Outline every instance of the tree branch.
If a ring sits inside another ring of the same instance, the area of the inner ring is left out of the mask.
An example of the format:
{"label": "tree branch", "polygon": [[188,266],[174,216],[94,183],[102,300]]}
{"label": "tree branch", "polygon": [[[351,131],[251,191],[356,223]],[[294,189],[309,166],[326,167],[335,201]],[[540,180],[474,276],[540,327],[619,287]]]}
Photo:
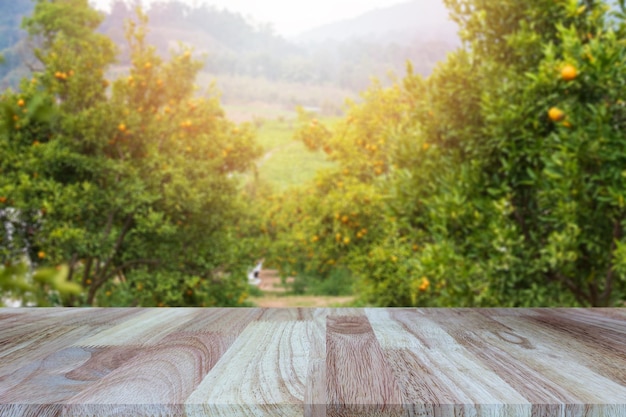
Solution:
{"label": "tree branch", "polygon": [[108,217],[106,226],[105,227],[104,235],[105,239],[109,236],[112,226],[115,212],[111,212]]}
{"label": "tree branch", "polygon": [[67,281],[72,281],[75,270],[75,266],[77,262],[78,254],[74,252],[69,263],[69,272],[67,277]]}
{"label": "tree branch", "polygon": [[[67,278],[67,281],[70,282],[73,280],[73,276],[75,271],[76,262],[77,264],[78,255],[77,253],[73,253],[70,261],[68,267],[69,265],[69,270]],[[68,298],[67,302],[67,306],[70,307],[74,306],[74,304],[76,300],[76,296],[72,294]]]}
{"label": "tree branch", "polygon": [[590,296],[582,291],[575,285],[573,281],[559,273],[555,273],[554,276],[557,280],[564,284],[573,294],[578,302],[582,304],[582,305],[586,305],[593,304]]}
{"label": "tree branch", "polygon": [[105,263],[103,267],[99,277],[97,277],[97,284],[100,285],[106,281],[107,271],[112,263],[113,259],[120,249],[122,245],[126,235],[130,229],[133,221],[133,217],[130,213],[126,218],[124,225],[121,232],[117,239],[112,252]]}
{"label": "tree branch", "polygon": [[598,305],[598,300],[597,287],[596,283],[592,281],[593,282],[588,282],[588,288],[590,293],[591,299],[591,306],[593,307],[597,307]]}
{"label": "tree branch", "polygon": [[91,267],[93,262],[93,258],[91,257],[89,257],[86,262],[86,264],[84,268],[84,272],[82,281],[83,285],[86,285],[86,282],[89,277],[91,271]]}
{"label": "tree branch", "polygon": [[[609,268],[608,268],[605,280],[605,287],[600,297],[601,297],[603,306],[608,306],[610,298],[612,292],[613,274],[613,264],[612,260],[609,263]],[[615,250],[618,241],[621,237],[621,219],[615,220],[613,231],[613,238],[611,244],[610,253],[611,259],[612,259],[612,255]]]}
{"label": "tree branch", "polygon": [[88,304],[92,304],[96,292],[104,283],[108,277],[107,272],[115,256],[118,252],[122,245],[125,237],[132,225],[133,219],[132,213],[127,216],[121,232],[117,239],[112,252],[102,268],[100,268],[100,262],[98,258],[96,265],[96,273],[92,285],[89,290],[87,302]]}

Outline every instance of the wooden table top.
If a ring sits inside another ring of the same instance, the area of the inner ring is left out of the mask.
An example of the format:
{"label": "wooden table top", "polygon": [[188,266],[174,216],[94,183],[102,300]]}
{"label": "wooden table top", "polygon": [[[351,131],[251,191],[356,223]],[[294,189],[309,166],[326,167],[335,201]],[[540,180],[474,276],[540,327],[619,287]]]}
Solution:
{"label": "wooden table top", "polygon": [[501,416],[626,417],[626,309],[527,309],[323,308],[316,309],[208,308],[46,308],[38,309],[0,309],[0,417],[27,416],[350,416],[497,417]]}

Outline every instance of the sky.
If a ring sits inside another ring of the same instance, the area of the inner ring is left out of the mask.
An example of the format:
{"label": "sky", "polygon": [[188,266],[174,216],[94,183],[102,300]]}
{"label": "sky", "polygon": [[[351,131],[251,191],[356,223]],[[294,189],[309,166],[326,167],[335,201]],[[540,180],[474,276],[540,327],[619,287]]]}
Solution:
{"label": "sky", "polygon": [[[276,33],[286,37],[290,37],[312,28],[328,23],[358,16],[373,9],[386,7],[396,4],[405,2],[408,0],[315,0],[311,1],[293,0],[182,0],[191,5],[196,3],[213,5],[220,9],[224,8],[234,12],[240,13],[257,23],[271,23]],[[91,4],[102,10],[108,10],[111,0],[90,0]],[[146,5],[157,0],[142,0],[142,4]]]}

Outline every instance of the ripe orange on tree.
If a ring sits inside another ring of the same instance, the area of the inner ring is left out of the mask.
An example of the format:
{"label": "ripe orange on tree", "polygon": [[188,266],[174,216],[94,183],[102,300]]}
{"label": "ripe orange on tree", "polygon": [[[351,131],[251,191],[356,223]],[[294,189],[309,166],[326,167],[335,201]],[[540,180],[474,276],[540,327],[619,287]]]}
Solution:
{"label": "ripe orange on tree", "polygon": [[558,121],[562,120],[565,116],[565,113],[560,109],[556,107],[549,108],[548,115],[551,121]]}
{"label": "ripe orange on tree", "polygon": [[577,72],[576,68],[572,65],[571,64],[567,64],[561,68],[561,78],[566,81],[570,81],[576,78],[577,76]]}

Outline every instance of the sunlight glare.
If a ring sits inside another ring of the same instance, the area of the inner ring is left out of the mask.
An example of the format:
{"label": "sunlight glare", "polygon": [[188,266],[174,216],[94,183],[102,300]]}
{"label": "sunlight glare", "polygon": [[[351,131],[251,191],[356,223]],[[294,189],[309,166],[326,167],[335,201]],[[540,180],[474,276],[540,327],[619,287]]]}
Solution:
{"label": "sunlight glare", "polygon": [[[189,5],[204,4],[212,5],[218,8],[240,13],[258,24],[270,23],[277,34],[288,37],[293,36],[315,27],[345,19],[356,17],[373,9],[388,7],[400,3],[407,2],[402,0],[317,0],[311,3],[305,2],[282,0],[181,0]],[[110,10],[110,0],[89,0],[97,9]],[[158,0],[144,0],[140,2],[145,6]]]}

